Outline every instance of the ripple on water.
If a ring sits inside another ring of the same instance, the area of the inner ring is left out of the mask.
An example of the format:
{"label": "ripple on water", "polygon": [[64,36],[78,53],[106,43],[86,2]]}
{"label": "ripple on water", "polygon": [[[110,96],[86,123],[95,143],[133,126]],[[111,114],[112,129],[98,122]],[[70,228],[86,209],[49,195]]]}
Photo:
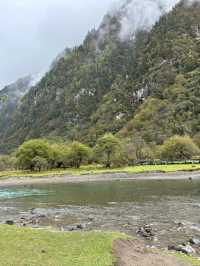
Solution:
{"label": "ripple on water", "polygon": [[0,190],[0,200],[3,199],[8,199],[19,198],[26,197],[35,196],[39,195],[37,196],[47,195],[47,192],[43,191],[45,190],[33,189],[28,189],[12,190],[6,189],[4,190]]}

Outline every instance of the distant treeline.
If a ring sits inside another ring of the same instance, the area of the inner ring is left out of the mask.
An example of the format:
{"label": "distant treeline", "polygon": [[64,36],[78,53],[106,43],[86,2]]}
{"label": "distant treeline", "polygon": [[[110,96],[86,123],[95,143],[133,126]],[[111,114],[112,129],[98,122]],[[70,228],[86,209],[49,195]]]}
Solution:
{"label": "distant treeline", "polygon": [[63,142],[57,143],[44,139],[35,139],[24,142],[13,154],[0,156],[0,170],[9,170],[16,169],[36,171],[40,171],[49,169],[64,168],[80,168],[81,165],[96,164],[100,164],[107,168],[124,166],[127,165],[139,165],[183,163],[199,163],[200,155],[200,149],[193,139],[187,136],[175,136],[166,140],[163,145],[148,145],[140,138],[129,139],[124,141],[116,136],[109,133],[99,139],[94,147],[90,147],[82,143],[76,141],[69,143]]}

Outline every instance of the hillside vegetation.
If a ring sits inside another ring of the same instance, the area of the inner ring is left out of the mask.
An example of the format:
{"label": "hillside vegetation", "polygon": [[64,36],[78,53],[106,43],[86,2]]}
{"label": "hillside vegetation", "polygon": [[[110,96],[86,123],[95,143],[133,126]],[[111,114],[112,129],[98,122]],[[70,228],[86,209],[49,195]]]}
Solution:
{"label": "hillside vegetation", "polygon": [[152,145],[160,145],[168,138],[175,135],[187,135],[198,139],[200,123],[199,109],[200,103],[199,87],[200,67],[200,5],[196,3],[190,6],[180,3],[174,10],[163,16],[149,33],[143,31],[137,32],[135,37],[123,41],[119,38],[120,26],[120,12],[105,17],[98,30],[93,30],[89,32],[82,45],[71,50],[67,50],[53,65],[51,69],[38,84],[29,91],[14,110],[6,128],[0,125],[0,146],[1,152],[7,152],[12,150],[28,139],[46,137],[50,139],[59,137],[69,141],[77,140],[94,147],[98,139],[107,132],[118,134],[119,137],[133,141],[139,136],[141,143],[147,144],[151,149]]}

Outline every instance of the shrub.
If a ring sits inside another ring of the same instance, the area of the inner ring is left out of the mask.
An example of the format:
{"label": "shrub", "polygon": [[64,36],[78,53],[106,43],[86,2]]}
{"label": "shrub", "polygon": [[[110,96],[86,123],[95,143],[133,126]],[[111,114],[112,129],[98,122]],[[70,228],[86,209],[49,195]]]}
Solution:
{"label": "shrub", "polygon": [[10,155],[11,156],[7,155],[1,155],[0,158],[0,171],[8,170],[12,170],[15,169],[16,163],[16,159],[15,157]]}
{"label": "shrub", "polygon": [[26,170],[34,170],[35,164],[35,158],[39,157],[45,159],[48,163],[50,160],[51,152],[51,148],[49,144],[45,140],[35,139],[36,140],[31,140],[26,142],[19,147],[16,155],[17,159],[17,164],[19,168]]}
{"label": "shrub", "polygon": [[174,136],[164,142],[160,149],[160,155],[161,159],[172,161],[177,160],[183,160],[192,159],[192,157],[198,154],[199,154],[200,151],[198,147],[190,137],[186,136]]}

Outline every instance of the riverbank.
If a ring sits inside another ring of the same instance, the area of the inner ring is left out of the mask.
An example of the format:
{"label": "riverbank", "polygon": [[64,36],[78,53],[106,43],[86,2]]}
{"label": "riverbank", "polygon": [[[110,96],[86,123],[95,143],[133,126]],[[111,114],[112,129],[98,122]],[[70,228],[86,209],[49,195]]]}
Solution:
{"label": "riverbank", "polygon": [[156,172],[165,173],[169,173],[181,171],[200,171],[200,164],[169,164],[167,165],[144,165],[132,166],[128,166],[117,168],[111,168],[109,169],[104,167],[100,165],[90,165],[82,166],[78,169],[74,168],[60,169],[53,169],[53,170],[37,172],[37,171],[32,172],[30,171],[22,171],[18,170],[12,171],[0,171],[0,179],[6,179],[9,177],[37,177],[60,176],[71,176],[86,175],[90,175],[116,173],[136,174],[143,173]]}
{"label": "riverbank", "polygon": [[113,254],[112,256],[113,241],[114,241],[120,238],[126,238],[125,234],[104,232],[90,232],[86,233],[78,232],[69,233],[38,229],[22,228],[12,226],[0,225],[0,236],[1,234],[0,243],[1,248],[0,257],[1,266],[23,266],[27,265],[32,266],[48,266],[52,265],[57,266],[70,266],[92,266],[96,265],[103,266],[112,266],[114,261]]}
{"label": "riverbank", "polygon": [[92,174],[72,175],[61,175],[56,176],[52,175],[40,177],[36,176],[33,177],[24,175],[25,176],[14,176],[4,178],[0,180],[0,187],[13,186],[23,185],[46,184],[76,183],[102,181],[111,181],[146,180],[200,180],[200,171],[188,171],[166,172],[167,173],[159,172],[155,172],[151,171],[153,172],[133,173],[120,172],[118,173],[115,172],[111,173]]}
{"label": "riverbank", "polygon": [[80,266],[92,266],[96,265],[103,266],[134,266],[138,265],[143,266],[149,266],[147,265],[158,266],[162,265],[169,266],[196,266],[200,265],[198,261],[189,257],[180,257],[175,253],[170,253],[146,248],[143,242],[137,240],[133,240],[124,234],[111,232],[76,232],[59,232],[39,229],[19,228],[12,226],[0,225],[0,242],[1,250],[0,257],[1,265],[23,266],[27,265],[34,266],[48,266],[52,265],[56,266],[61,265]]}
{"label": "riverbank", "polygon": [[115,257],[117,260],[115,266],[150,266],[148,265],[155,266],[199,266],[200,262],[194,258],[189,256],[183,256],[179,254],[166,252],[160,250],[147,248],[142,241],[136,239],[134,240],[118,240],[114,241],[114,246],[113,250]]}

